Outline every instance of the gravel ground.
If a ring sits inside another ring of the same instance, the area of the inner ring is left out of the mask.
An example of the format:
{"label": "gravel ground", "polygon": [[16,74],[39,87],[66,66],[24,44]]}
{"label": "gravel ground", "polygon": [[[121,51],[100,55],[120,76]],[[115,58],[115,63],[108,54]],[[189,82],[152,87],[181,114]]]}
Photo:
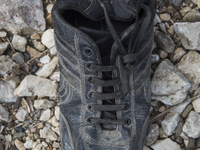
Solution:
{"label": "gravel ground", "polygon": [[[51,10],[55,1],[47,0],[39,0],[23,2],[22,0],[15,0],[15,3],[10,0],[0,0],[0,14],[2,14],[0,21],[0,140],[0,150],[23,150],[27,149],[38,150],[60,150],[59,123],[59,95],[58,91],[59,85],[59,76],[58,59],[56,52],[53,36],[54,31],[51,18]],[[152,57],[152,84],[151,88],[152,98],[149,131],[145,145],[144,150],[200,150],[200,53],[200,0],[157,0],[158,5],[154,22],[155,40]]]}

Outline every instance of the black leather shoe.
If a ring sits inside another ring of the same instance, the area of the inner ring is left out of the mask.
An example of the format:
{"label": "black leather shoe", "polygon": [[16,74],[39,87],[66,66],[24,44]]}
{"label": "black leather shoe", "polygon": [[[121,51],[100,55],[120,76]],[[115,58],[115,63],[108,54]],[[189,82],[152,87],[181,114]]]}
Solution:
{"label": "black leather shoe", "polygon": [[155,12],[156,4],[155,0],[61,0],[57,0],[52,12],[53,21],[55,32],[55,39],[59,60],[61,74],[60,85],[60,108],[61,112],[60,117],[60,125],[62,150],[142,150],[146,135],[149,120],[150,100],[150,86],[151,52],[153,41],[153,23]]}

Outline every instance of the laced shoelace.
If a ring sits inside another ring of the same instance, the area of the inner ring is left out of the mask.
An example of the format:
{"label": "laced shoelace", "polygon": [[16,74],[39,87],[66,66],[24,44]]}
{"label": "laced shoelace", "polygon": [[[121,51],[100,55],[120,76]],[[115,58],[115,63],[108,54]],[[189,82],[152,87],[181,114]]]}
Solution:
{"label": "laced shoelace", "polygon": [[[89,64],[88,68],[94,71],[101,72],[112,72],[117,69],[119,70],[120,77],[116,79],[105,80],[93,77],[89,79],[89,82],[97,86],[105,87],[121,85],[121,90],[109,93],[103,93],[94,92],[90,93],[90,98],[100,100],[105,100],[112,104],[107,105],[103,104],[95,104],[89,105],[89,110],[96,111],[105,112],[106,118],[88,118],[88,122],[92,123],[105,124],[111,123],[112,124],[129,124],[131,123],[130,119],[117,119],[116,116],[108,112],[113,111],[124,111],[130,108],[128,104],[114,104],[110,101],[117,99],[125,97],[129,92],[129,73],[133,68],[137,62],[137,54],[133,53],[134,49],[138,48],[139,44],[144,37],[149,27],[151,20],[151,12],[148,6],[144,5],[145,4],[141,5],[137,12],[136,17],[135,24],[132,25],[119,37],[112,24],[109,18],[106,8],[104,4],[101,0],[98,0],[102,9],[103,7],[106,22],[114,41],[113,45],[111,49],[110,60],[110,66],[102,66],[94,64]],[[142,20],[142,22],[140,22],[139,18],[139,14],[138,14],[141,9],[145,10],[146,15]],[[128,34],[130,38],[128,47],[127,51],[124,47],[122,42],[128,37]],[[144,21],[145,19],[145,23],[142,23]],[[117,56],[117,61],[116,59]]]}

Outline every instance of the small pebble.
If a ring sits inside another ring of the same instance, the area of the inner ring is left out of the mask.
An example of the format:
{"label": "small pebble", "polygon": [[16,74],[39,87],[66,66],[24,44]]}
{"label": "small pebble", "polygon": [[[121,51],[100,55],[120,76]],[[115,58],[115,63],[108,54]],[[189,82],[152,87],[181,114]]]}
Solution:
{"label": "small pebble", "polygon": [[16,53],[12,55],[12,59],[17,63],[20,65],[24,64],[25,60],[24,62],[24,57],[20,52],[16,52]]}
{"label": "small pebble", "polygon": [[51,58],[47,55],[43,56],[41,59],[40,57],[40,62],[44,64],[46,64],[50,62],[51,60]]}
{"label": "small pebble", "polygon": [[25,52],[26,48],[27,40],[26,38],[18,35],[14,35],[13,37],[12,44],[14,48],[22,52]]}
{"label": "small pebble", "polygon": [[7,36],[7,33],[4,31],[0,31],[0,38],[3,38]]}
{"label": "small pebble", "polygon": [[161,21],[170,21],[171,20],[171,16],[167,13],[163,13],[165,14],[160,14],[160,17]]}
{"label": "small pebble", "polygon": [[30,38],[34,40],[39,40],[40,39],[40,35],[38,33],[35,33],[31,34]]}
{"label": "small pebble", "polygon": [[51,13],[53,6],[53,4],[48,4],[46,8],[47,12],[50,13]]}
{"label": "small pebble", "polygon": [[168,53],[160,49],[158,53],[159,57],[163,59],[164,59],[168,57]]}

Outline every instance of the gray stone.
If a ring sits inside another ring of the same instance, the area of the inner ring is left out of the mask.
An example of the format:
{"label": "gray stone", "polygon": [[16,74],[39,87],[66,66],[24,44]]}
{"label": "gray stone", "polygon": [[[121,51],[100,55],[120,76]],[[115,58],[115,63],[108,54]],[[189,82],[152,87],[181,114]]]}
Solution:
{"label": "gray stone", "polygon": [[3,28],[10,31],[14,34],[31,34],[31,33],[44,31],[46,27],[46,23],[44,17],[43,7],[42,0],[36,0],[32,1],[26,0],[1,0],[0,3],[0,10],[1,18],[0,25],[0,29]]}
{"label": "gray stone", "polygon": [[168,105],[175,105],[185,100],[186,96],[187,96],[187,92],[191,86],[191,85],[187,79],[183,75],[170,61],[166,59],[167,60],[162,61],[156,70],[153,77],[151,86],[152,98],[163,102],[164,103]]}
{"label": "gray stone", "polygon": [[50,63],[51,59],[48,55],[43,56],[41,59],[40,57],[40,62],[44,64],[46,64]]}
{"label": "gray stone", "polygon": [[14,95],[14,89],[8,82],[2,81],[0,79],[0,101],[1,103],[5,103],[16,102],[17,98],[18,97]]}
{"label": "gray stone", "polygon": [[17,63],[20,65],[24,64],[25,60],[24,62],[24,57],[20,52],[16,52],[16,53],[12,55],[12,59]]}
{"label": "gray stone", "polygon": [[155,40],[158,46],[158,47],[162,49],[168,53],[173,53],[175,48],[175,45],[173,41],[170,37],[170,36],[167,35],[159,31],[156,31],[155,36]]}
{"label": "gray stone", "polygon": [[1,55],[5,52],[8,47],[9,43],[7,42],[4,42],[0,43],[0,55]]}
{"label": "gray stone", "polygon": [[191,111],[188,116],[183,127],[183,132],[185,132],[189,137],[194,138],[199,138],[200,136],[200,114],[196,113],[198,112],[192,111]]}
{"label": "gray stone", "polygon": [[200,98],[197,99],[192,102],[192,103],[194,110],[198,113],[200,113]]}
{"label": "gray stone", "polygon": [[180,119],[180,117],[178,113],[168,113],[165,118],[161,123],[163,130],[163,131],[166,135],[170,136],[174,133],[173,132],[177,126]]}
{"label": "gray stone", "polygon": [[14,132],[13,139],[22,139],[26,134],[23,132],[16,132],[15,134]]}
{"label": "gray stone", "polygon": [[9,112],[4,109],[0,103],[0,120],[4,121],[9,122],[11,121],[9,117]]}
{"label": "gray stone", "polygon": [[38,100],[35,100],[34,103],[34,107],[37,109],[46,109],[51,108],[55,106],[55,102],[54,101],[50,101],[46,99],[42,99]]}
{"label": "gray stone", "polygon": [[199,10],[194,9],[190,10],[183,18],[182,21],[185,22],[196,22],[200,21],[200,14]]}
{"label": "gray stone", "polygon": [[11,56],[6,55],[2,55],[1,57],[0,55],[0,76],[1,76],[5,79],[3,80],[7,80],[7,81],[11,79],[16,76],[16,72],[13,71],[18,71],[20,68],[20,66],[13,61],[10,57]]}
{"label": "gray stone", "polygon": [[174,23],[174,29],[176,33],[179,37],[183,46],[187,49],[190,50],[200,50],[200,37],[199,39],[200,31],[200,22],[191,23],[189,22],[181,22],[179,23]]}
{"label": "gray stone", "polygon": [[173,5],[178,7],[181,6],[183,0],[172,0],[172,3]]}
{"label": "gray stone", "polygon": [[30,149],[34,147],[33,146],[34,141],[32,140],[28,140],[30,141],[26,141],[24,144],[24,145],[26,149]]}
{"label": "gray stone", "polygon": [[36,40],[34,40],[34,48],[35,48],[40,51],[41,51],[41,52],[45,50],[45,46],[40,42]]}
{"label": "gray stone", "polygon": [[27,40],[26,38],[18,35],[14,35],[12,40],[12,44],[14,48],[22,52],[25,52],[26,48]]}
{"label": "gray stone", "polygon": [[155,144],[151,145],[151,149],[152,148],[155,150],[181,150],[180,146],[175,142],[174,142],[169,138],[162,140],[158,140]]}
{"label": "gray stone", "polygon": [[200,57],[199,53],[198,53],[194,51],[190,51],[188,54],[184,55],[180,62],[176,65],[179,70],[186,76],[184,77],[187,77],[189,81],[193,83],[198,84],[200,83]]}
{"label": "gray stone", "polygon": [[48,77],[51,75],[55,68],[58,64],[58,57],[54,57],[50,63],[46,64],[42,67],[34,74],[38,75],[36,76],[45,77],[43,78]]}
{"label": "gray stone", "polygon": [[146,145],[149,146],[156,142],[158,138],[159,134],[159,128],[158,124],[151,124],[149,128],[149,133],[147,135],[146,141]]}
{"label": "gray stone", "polygon": [[15,90],[15,94],[19,96],[38,96],[42,97],[46,96],[53,97],[57,97],[58,95],[58,83],[54,82],[56,81],[50,81],[52,80],[42,78],[37,76],[31,75],[29,75],[25,77],[20,84]]}

